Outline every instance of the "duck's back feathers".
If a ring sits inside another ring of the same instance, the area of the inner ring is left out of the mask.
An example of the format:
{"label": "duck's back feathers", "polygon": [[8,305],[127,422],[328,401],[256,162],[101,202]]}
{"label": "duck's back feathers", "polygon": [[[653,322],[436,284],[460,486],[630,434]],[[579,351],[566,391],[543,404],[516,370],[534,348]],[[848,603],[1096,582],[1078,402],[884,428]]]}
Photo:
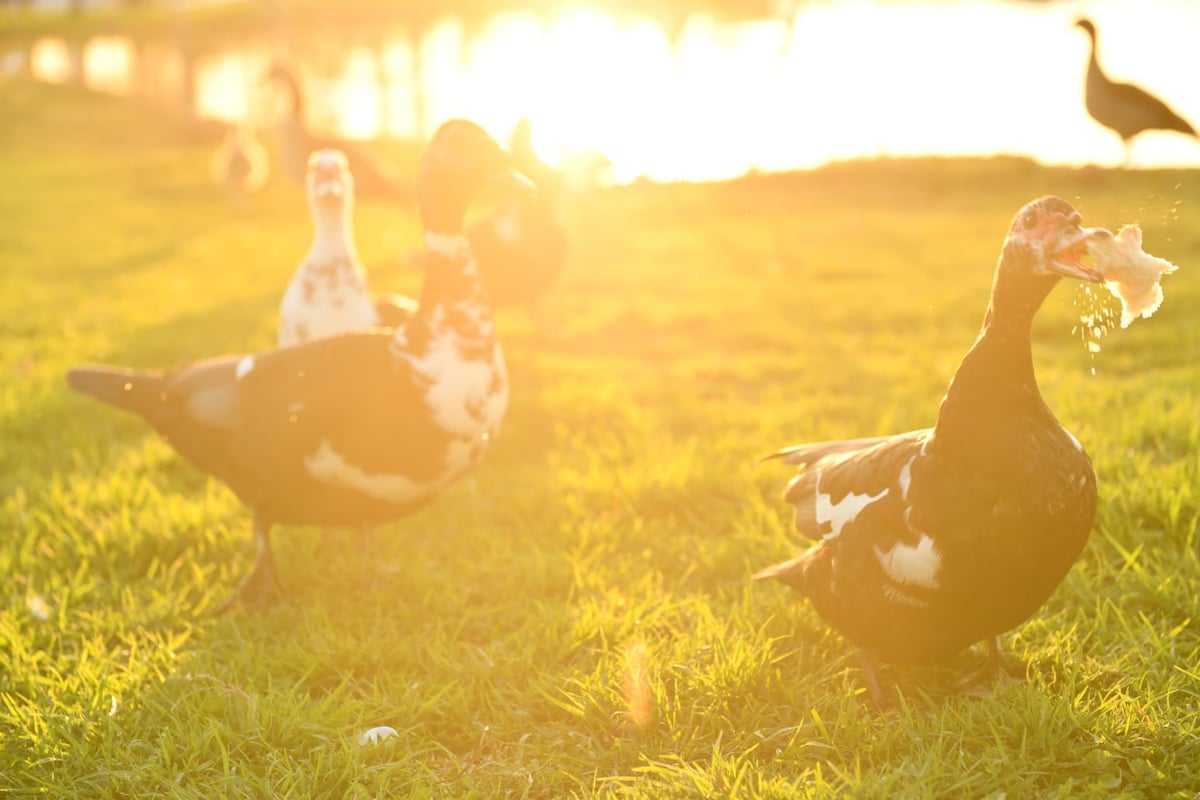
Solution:
{"label": "duck's back feathers", "polygon": [[384,327],[402,327],[415,316],[418,308],[418,301],[414,298],[399,294],[380,295],[375,298],[374,306],[378,319],[377,324]]}
{"label": "duck's back feathers", "polygon": [[784,462],[800,465],[800,469],[788,484],[784,498],[795,507],[797,530],[812,539],[833,539],[867,507],[891,494],[906,499],[911,479],[912,463],[921,452],[929,433],[928,429],[890,437],[876,437],[796,446],[783,451]]}

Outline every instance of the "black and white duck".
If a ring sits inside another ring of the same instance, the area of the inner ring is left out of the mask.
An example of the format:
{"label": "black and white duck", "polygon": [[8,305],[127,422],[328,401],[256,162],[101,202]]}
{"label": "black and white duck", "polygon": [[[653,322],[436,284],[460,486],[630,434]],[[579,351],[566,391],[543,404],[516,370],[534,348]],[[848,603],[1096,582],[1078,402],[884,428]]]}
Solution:
{"label": "black and white duck", "polygon": [[[561,176],[539,158],[534,150],[531,125],[527,119],[521,119],[514,128],[509,141],[514,167],[531,182],[536,191],[506,196],[498,209],[470,223],[466,231],[494,306],[530,305],[536,302],[555,281],[564,268],[567,254],[567,239],[560,209],[563,188]],[[412,260],[419,264],[423,254],[417,252]]]}
{"label": "black and white duck", "polygon": [[781,451],[774,456],[799,467],[784,496],[795,508],[795,527],[816,543],[795,559],[761,570],[754,578],[777,578],[810,599],[819,616],[861,649],[867,687],[875,702],[884,701],[877,674],[877,663],[939,663],[980,640],[988,644],[988,660],[969,684],[994,677],[1005,664],[999,636],[1025,621],[1041,607],[1079,556],[1091,530],[1097,503],[1097,481],[1091,462],[1078,440],[1060,424],[1039,394],[1031,354],[1031,324],[1045,297],[1063,276],[1096,283],[1102,276],[1081,262],[1090,238],[1102,229],[1081,229],[1079,212],[1060,198],[1044,197],[1025,205],[1016,215],[1004,241],[982,329],[951,380],[932,428],[891,436],[799,445]]}
{"label": "black and white duck", "polygon": [[416,300],[400,295],[372,296],[368,287],[366,273],[358,255],[353,226],[355,182],[345,155],[339,150],[317,150],[309,156],[306,180],[306,193],[314,231],[312,244],[290,281],[281,302],[278,344],[282,347],[297,345],[318,338],[377,326],[398,327],[406,323],[416,311]]}
{"label": "black and white duck", "polygon": [[232,598],[261,602],[273,596],[276,586],[269,534],[276,524],[364,526],[397,519],[423,506],[483,458],[499,431],[509,399],[507,375],[490,307],[462,226],[467,208],[483,185],[512,176],[506,152],[478,126],[458,119],[441,126],[421,160],[417,194],[426,239],[425,279],[417,312],[404,328],[347,333],[272,352],[218,357],[164,372],[93,366],[70,369],[66,377],[71,388],[142,417],[190,462],[226,483],[253,513],[256,563]]}
{"label": "black and white duck", "polygon": [[284,94],[285,108],[277,125],[278,155],[281,170],[297,183],[303,184],[306,179],[307,162],[311,153],[318,150],[336,149],[342,151],[348,160],[350,171],[355,175],[360,196],[388,200],[407,204],[412,202],[413,194],[392,168],[360,146],[350,141],[316,133],[311,130],[306,119],[306,106],[300,82],[295,72],[289,65],[277,61],[269,68],[265,79],[267,83],[281,88]]}

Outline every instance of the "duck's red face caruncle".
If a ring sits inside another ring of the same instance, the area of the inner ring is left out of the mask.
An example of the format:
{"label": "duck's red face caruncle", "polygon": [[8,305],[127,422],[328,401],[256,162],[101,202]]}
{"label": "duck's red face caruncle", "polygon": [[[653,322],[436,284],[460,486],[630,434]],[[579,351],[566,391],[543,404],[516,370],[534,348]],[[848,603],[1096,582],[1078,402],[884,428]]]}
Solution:
{"label": "duck's red face caruncle", "polygon": [[1088,251],[1088,240],[1100,233],[1108,233],[1104,228],[1081,228],[1081,214],[1069,204],[1055,197],[1044,197],[1026,205],[1016,216],[1009,233],[1009,243],[1017,246],[1026,254],[1033,273],[1045,276],[1063,276],[1091,282],[1100,282],[1103,278],[1098,271],[1082,262]]}

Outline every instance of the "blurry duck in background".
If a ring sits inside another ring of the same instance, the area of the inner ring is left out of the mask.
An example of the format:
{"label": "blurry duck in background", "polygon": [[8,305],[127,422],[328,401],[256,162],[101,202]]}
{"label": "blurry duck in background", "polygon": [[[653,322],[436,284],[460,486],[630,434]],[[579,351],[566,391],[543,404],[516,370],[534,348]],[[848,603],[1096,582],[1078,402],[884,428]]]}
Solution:
{"label": "blurry duck in background", "polygon": [[1097,56],[1097,33],[1094,24],[1089,19],[1081,18],[1074,24],[1086,32],[1090,41],[1090,57],[1086,76],[1085,103],[1088,113],[1099,123],[1117,133],[1122,140],[1125,152],[1124,164],[1128,167],[1131,162],[1131,140],[1140,133],[1149,130],[1175,131],[1199,138],[1194,127],[1159,99],[1135,85],[1113,81],[1101,69]]}
{"label": "blurry duck in background", "polygon": [[[494,306],[533,305],[555,281],[563,269],[567,252],[567,241],[559,207],[563,191],[562,177],[538,157],[534,149],[531,123],[523,117],[515,126],[508,142],[514,168],[532,182],[536,191],[528,194],[507,196],[498,210],[470,224],[466,232]],[[414,255],[414,261],[420,262],[423,254]]]}
{"label": "blurry duck in background", "polygon": [[469,227],[467,233],[479,263],[482,276],[496,306],[533,304],[553,284],[563,270],[567,252],[567,240],[559,208],[562,196],[562,177],[538,157],[534,149],[532,125],[523,117],[515,126],[509,141],[514,167],[533,182],[537,190],[533,195],[512,196],[497,214],[479,221]]}
{"label": "blurry duck in background", "polygon": [[521,190],[505,151],[479,127],[462,119],[442,125],[421,159],[417,188],[427,252],[420,306],[405,328],[351,332],[269,352],[211,358],[165,372],[104,366],[75,367],[67,372],[67,383],[76,391],[141,417],[194,465],[227,484],[252,512],[257,553],[254,566],[224,607],[239,601],[268,603],[278,591],[269,534],[276,524],[362,527],[400,518],[422,507],[482,460],[498,434],[507,409],[508,379],[492,313],[462,226],[467,208],[484,184],[497,183]]}
{"label": "blurry duck in background", "polygon": [[278,343],[282,348],[345,332],[378,326],[401,327],[415,314],[417,301],[399,294],[372,298],[367,285],[366,272],[358,256],[353,227],[355,181],[346,156],[339,150],[318,150],[309,155],[306,173],[306,193],[314,228],[313,241],[287,288],[281,303]]}
{"label": "blurry duck in background", "polygon": [[244,211],[247,196],[262,189],[269,176],[269,159],[265,148],[251,127],[244,125],[235,125],[228,128],[221,146],[211,160],[211,177],[216,184],[224,189],[230,204],[237,211]]}
{"label": "blurry duck in background", "polygon": [[353,142],[330,136],[318,135],[309,130],[305,117],[306,108],[300,82],[292,68],[282,62],[273,63],[264,80],[281,88],[284,94],[285,109],[277,127],[280,169],[297,183],[305,183],[309,155],[316,150],[335,149],[343,153],[355,178],[359,196],[388,200],[408,204],[413,200],[412,191],[401,181],[392,168]]}

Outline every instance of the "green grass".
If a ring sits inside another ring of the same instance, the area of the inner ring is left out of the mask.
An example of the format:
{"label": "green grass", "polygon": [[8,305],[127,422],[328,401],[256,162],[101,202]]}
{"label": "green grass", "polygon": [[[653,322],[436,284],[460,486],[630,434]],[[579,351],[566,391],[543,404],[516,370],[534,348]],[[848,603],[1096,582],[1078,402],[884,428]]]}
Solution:
{"label": "green grass", "polygon": [[[211,611],[251,565],[249,518],[229,492],[183,463],[137,420],[68,393],[61,376],[68,366],[93,360],[155,367],[271,345],[278,299],[310,236],[302,198],[278,181],[236,216],[206,179],[208,148],[174,143],[153,117],[108,98],[11,83],[0,88],[0,498],[0,795],[22,797],[320,798],[1047,797],[1193,798],[1200,787],[1200,562],[1197,555],[1200,350],[1200,186],[1193,173],[1047,169],[1018,159],[862,163],[714,186],[630,187],[571,200],[573,258],[559,287],[533,312],[501,313],[513,388],[511,417],[489,461],[425,511],[380,529],[369,551],[338,531],[281,528],[274,543],[292,601],[264,613],[214,617]],[[984,699],[954,695],[948,687],[980,654],[966,653],[945,668],[891,670],[902,702],[886,714],[867,710],[853,650],[780,586],[749,584],[750,572],[800,548],[779,493],[787,473],[756,458],[791,441],[891,432],[930,424],[948,377],[977,330],[1001,238],[1016,207],[1045,191],[1076,201],[1090,224],[1142,223],[1149,250],[1180,263],[1158,316],[1108,336],[1093,359],[1074,333],[1076,288],[1059,286],[1035,326],[1035,357],[1045,398],[1093,455],[1102,488],[1097,526],[1081,560],[1043,610],[1008,639],[1030,674]],[[378,289],[413,290],[420,277],[397,260],[420,240],[412,211],[362,203],[358,239]],[[398,737],[360,749],[359,731],[390,724]]]}

